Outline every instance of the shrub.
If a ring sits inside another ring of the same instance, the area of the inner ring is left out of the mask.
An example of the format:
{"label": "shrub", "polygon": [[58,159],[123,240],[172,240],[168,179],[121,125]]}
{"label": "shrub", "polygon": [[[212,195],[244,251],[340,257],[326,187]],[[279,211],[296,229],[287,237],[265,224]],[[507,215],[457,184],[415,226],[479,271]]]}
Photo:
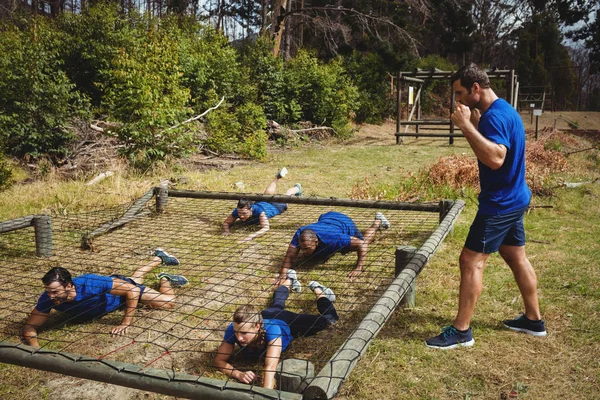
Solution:
{"label": "shrub", "polygon": [[62,44],[58,33],[50,21],[39,18],[34,18],[23,24],[21,29],[14,25],[4,25],[0,26],[0,111],[0,133],[8,150],[14,155],[19,156],[30,155],[36,157],[46,153],[55,161],[66,154],[68,142],[75,136],[69,127],[69,122],[73,116],[85,114],[88,108],[86,99],[75,91],[75,86],[71,83],[62,69],[63,64],[59,56],[59,49]]}
{"label": "shrub", "polygon": [[194,138],[194,132],[187,125],[172,129],[168,128],[186,119],[189,110],[186,106],[189,96],[189,90],[180,84],[182,74],[179,67],[177,41],[152,23],[135,47],[120,49],[111,63],[111,68],[103,73],[106,82],[101,86],[105,89],[103,104],[112,117],[124,123],[117,131],[118,138],[127,145],[126,152],[132,161],[144,163],[162,159],[170,154],[181,155],[190,151]]}
{"label": "shrub", "polygon": [[12,179],[13,175],[12,170],[9,163],[4,159],[4,155],[0,152],[0,190],[5,189],[12,184]]}
{"label": "shrub", "polygon": [[[316,58],[311,56],[305,51],[300,51],[295,58],[287,62],[284,67],[284,76],[286,95],[291,104],[297,104],[302,111],[302,119],[311,121],[321,125],[330,125],[341,135],[346,135],[350,132],[348,124],[358,106],[358,90],[351,82],[339,59],[332,60],[327,64],[323,64]],[[288,122],[296,122],[294,115],[288,114]]]}
{"label": "shrub", "polygon": [[207,147],[216,151],[231,153],[236,153],[258,159],[263,159],[266,155],[266,150],[267,136],[265,131],[266,123],[266,118],[261,107],[252,103],[247,103],[232,111],[225,109],[219,109],[208,115],[206,127],[209,133],[209,135],[205,143]]}

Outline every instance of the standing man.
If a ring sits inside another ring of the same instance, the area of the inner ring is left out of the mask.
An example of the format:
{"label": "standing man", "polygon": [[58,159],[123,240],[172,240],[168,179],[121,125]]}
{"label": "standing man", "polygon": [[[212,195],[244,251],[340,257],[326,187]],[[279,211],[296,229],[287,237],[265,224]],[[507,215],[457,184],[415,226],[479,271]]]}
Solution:
{"label": "standing man", "polygon": [[546,329],[539,310],[536,274],[526,255],[523,217],[529,205],[531,194],[525,179],[525,130],[520,116],[510,104],[497,96],[491,88],[487,74],[474,63],[460,69],[452,78],[453,89],[456,100],[455,110],[451,117],[454,124],[460,128],[478,159],[480,183],[479,207],[459,259],[461,276],[458,312],[452,326],[444,328],[441,334],[426,341],[428,347],[444,349],[451,349],[460,346],[472,346],[474,342],[470,325],[477,299],[481,293],[485,263],[490,254],[498,251],[511,269],[524,301],[525,312],[517,318],[503,321],[507,328],[537,336],[546,336]]}

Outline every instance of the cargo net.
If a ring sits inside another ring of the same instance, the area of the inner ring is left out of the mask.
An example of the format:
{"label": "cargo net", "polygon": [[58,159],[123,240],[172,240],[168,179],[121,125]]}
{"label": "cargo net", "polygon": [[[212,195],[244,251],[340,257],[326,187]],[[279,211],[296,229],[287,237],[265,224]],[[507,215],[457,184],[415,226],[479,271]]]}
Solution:
{"label": "cargo net", "polygon": [[[222,224],[237,202],[229,200],[170,198],[164,213],[157,215],[149,201],[146,206],[145,215],[93,240],[92,249],[82,250],[82,237],[111,220],[117,219],[126,211],[127,206],[82,214],[52,217],[53,241],[53,256],[49,258],[36,257],[34,230],[30,228],[0,234],[0,337],[1,341],[18,343],[24,322],[43,291],[41,277],[53,266],[66,267],[74,277],[86,273],[104,275],[119,274],[130,276],[136,268],[150,261],[157,246],[180,259],[179,266],[160,265],[145,277],[144,285],[157,289],[159,272],[185,275],[190,284],[175,290],[177,296],[175,309],[161,310],[139,307],[125,336],[111,337],[111,329],[121,323],[123,312],[118,310],[91,321],[79,322],[62,313],[52,311],[48,320],[38,331],[38,339],[42,349],[83,355],[88,359],[120,361],[140,366],[140,375],[147,368],[156,368],[223,380],[231,380],[212,367],[212,360],[237,307],[250,303],[261,309],[268,307],[274,291],[274,279],[278,276],[287,248],[297,228],[317,221],[322,213],[335,210],[350,216],[362,232],[372,224],[377,211],[382,211],[391,224],[391,229],[378,231],[368,251],[364,272],[352,281],[346,276],[356,265],[357,253],[337,254],[321,264],[305,260],[295,267],[303,289],[300,293],[291,292],[285,308],[296,313],[317,314],[315,296],[307,286],[309,281],[315,280],[332,289],[337,297],[335,307],[340,318],[336,324],[314,336],[294,339],[280,359],[292,358],[310,361],[318,372],[357,326],[395,277],[395,245],[411,245],[419,248],[438,226],[438,212],[387,210],[383,209],[291,204],[286,212],[270,220],[270,231],[248,243],[239,242],[260,227],[233,225],[231,236],[222,236]],[[235,354],[230,361],[236,368],[261,372],[263,360],[247,360]]]}

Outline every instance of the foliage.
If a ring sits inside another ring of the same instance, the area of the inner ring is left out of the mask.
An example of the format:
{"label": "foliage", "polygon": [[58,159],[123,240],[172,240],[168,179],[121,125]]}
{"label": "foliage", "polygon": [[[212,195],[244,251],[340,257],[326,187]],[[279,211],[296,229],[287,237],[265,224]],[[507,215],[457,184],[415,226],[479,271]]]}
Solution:
{"label": "foliage", "polygon": [[0,191],[5,189],[12,184],[13,173],[10,165],[5,159],[3,153],[0,152]]}
{"label": "foliage", "polygon": [[74,85],[70,82],[62,69],[63,64],[58,52],[62,45],[61,38],[51,22],[41,19],[30,19],[20,27],[6,24],[0,26],[0,94],[0,135],[5,147],[12,155],[37,157],[47,152],[55,161],[66,154],[68,142],[74,137],[69,127],[69,121],[73,116],[85,114],[87,107],[86,99],[74,90]]}
{"label": "foliage", "polygon": [[379,54],[375,53],[360,53],[355,51],[351,55],[344,58],[344,66],[349,76],[351,76],[358,90],[359,95],[358,100],[359,106],[356,112],[355,120],[358,122],[364,122],[374,124],[379,124],[395,113],[395,101],[393,97],[394,88],[390,88],[390,77],[386,69],[385,62]]}
{"label": "foliage", "polygon": [[[335,59],[326,64],[320,62],[317,58],[312,56],[307,52],[301,50],[296,57],[288,61],[284,67],[284,77],[286,96],[291,103],[295,102],[302,111],[302,119],[321,125],[330,125],[342,136],[348,135],[350,131],[348,123],[358,107],[358,90],[351,82],[343,67],[341,59]],[[293,114],[288,114],[285,122],[295,122]]]}
{"label": "foliage", "polygon": [[209,133],[208,137],[204,143],[208,148],[217,151],[227,153],[236,153],[258,159],[264,159],[266,156],[266,148],[267,136],[265,131],[266,125],[266,118],[261,107],[252,103],[247,103],[233,110],[221,108],[208,115],[206,126]]}
{"label": "foliage", "polygon": [[170,20],[170,29],[173,33],[173,37],[177,40],[178,46],[180,69],[182,73],[181,84],[190,91],[190,106],[199,113],[215,105],[221,97],[232,98],[236,92],[236,87],[241,78],[241,71],[235,50],[228,45],[228,41],[226,37],[216,32],[212,28],[192,22],[185,24],[181,27],[177,27],[174,20]]}
{"label": "foliage", "polygon": [[179,66],[177,40],[168,31],[159,29],[156,25],[150,25],[135,47],[119,49],[108,70],[102,71],[104,82],[101,86],[104,90],[103,105],[110,113],[110,115],[124,124],[116,131],[119,139],[127,145],[126,150],[131,159],[144,165],[148,162],[164,158],[168,154],[181,155],[189,151],[194,139],[194,133],[185,126],[172,129],[170,127],[184,120],[188,113],[187,103],[190,95],[189,90],[180,84],[182,74]]}

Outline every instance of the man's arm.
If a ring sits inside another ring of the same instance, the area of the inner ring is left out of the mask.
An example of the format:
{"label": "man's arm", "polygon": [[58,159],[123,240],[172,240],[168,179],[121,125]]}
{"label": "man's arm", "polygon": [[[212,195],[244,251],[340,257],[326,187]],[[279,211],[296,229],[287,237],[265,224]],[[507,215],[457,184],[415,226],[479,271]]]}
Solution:
{"label": "man's arm", "polygon": [[364,240],[355,237],[351,237],[351,241],[350,248],[353,251],[357,251],[357,263],[355,269],[348,274],[348,277],[352,279],[362,273],[368,249],[368,242]]}
{"label": "man's arm", "polygon": [[275,384],[275,374],[282,350],[282,341],[281,336],[269,342],[268,345],[265,360],[265,366],[263,378],[263,387],[266,388],[273,389]]}
{"label": "man's arm", "polygon": [[120,325],[112,329],[111,334],[114,335],[120,335],[125,334],[128,327],[131,323],[139,302],[140,288],[132,284],[128,283],[116,278],[113,278],[113,287],[110,292],[112,294],[116,296],[125,297],[125,308],[123,320]]}
{"label": "man's arm", "polygon": [[229,235],[231,234],[230,230],[230,226],[235,222],[236,218],[231,215],[229,215],[223,223],[222,225],[223,229],[223,235]]}
{"label": "man's arm", "polygon": [[219,347],[216,355],[213,361],[213,365],[223,373],[228,376],[234,378],[243,383],[250,384],[255,380],[256,376],[253,371],[249,371],[243,372],[235,369],[228,361],[233,353],[234,349],[234,345],[223,341]]}
{"label": "man's arm", "polygon": [[262,212],[259,216],[259,222],[261,229],[258,231],[241,240],[241,242],[247,242],[252,240],[257,237],[261,236],[267,232],[269,231],[270,227],[269,219],[267,217],[265,212]]}
{"label": "man's arm", "polygon": [[27,344],[31,346],[40,347],[37,337],[37,329],[43,325],[46,321],[50,313],[43,313],[34,308],[27,320],[23,328],[22,333],[22,338]]}
{"label": "man's arm", "polygon": [[478,131],[476,126],[473,124],[472,119],[479,120],[475,117],[471,118],[471,110],[463,104],[457,103],[455,110],[451,117],[453,123],[459,127],[472,148],[477,158],[485,165],[494,170],[500,168],[503,164],[506,156],[507,150],[504,145],[497,144],[487,139]]}
{"label": "man's arm", "polygon": [[281,269],[279,278],[275,282],[274,284],[277,285],[284,283],[287,278],[287,273],[289,269],[291,269],[299,253],[299,249],[290,244],[286,252],[283,263],[282,269]]}

